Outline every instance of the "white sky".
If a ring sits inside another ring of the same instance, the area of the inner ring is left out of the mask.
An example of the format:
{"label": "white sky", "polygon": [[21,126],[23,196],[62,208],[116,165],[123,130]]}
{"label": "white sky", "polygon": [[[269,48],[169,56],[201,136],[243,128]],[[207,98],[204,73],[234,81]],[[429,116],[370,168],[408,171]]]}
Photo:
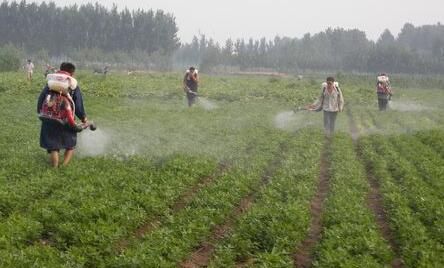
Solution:
{"label": "white sky", "polygon": [[[161,9],[174,15],[179,29],[178,36],[182,42],[189,42],[194,35],[203,34],[223,44],[226,39],[251,38],[257,39],[263,37],[270,39],[275,37],[276,35],[301,38],[307,32],[314,34],[329,28],[341,27],[347,29],[358,29],[366,32],[369,39],[376,40],[387,27],[396,36],[407,21],[417,26],[428,24],[444,23],[444,0],[424,0],[420,1],[408,0],[310,0],[306,1],[288,0],[222,0],[218,1],[206,0],[151,0],[147,1],[139,0],[99,0],[100,4],[110,8],[114,2],[121,9],[125,7],[132,9]],[[59,6],[77,4],[93,3],[97,0],[52,0]],[[39,3],[44,1],[34,0]]]}

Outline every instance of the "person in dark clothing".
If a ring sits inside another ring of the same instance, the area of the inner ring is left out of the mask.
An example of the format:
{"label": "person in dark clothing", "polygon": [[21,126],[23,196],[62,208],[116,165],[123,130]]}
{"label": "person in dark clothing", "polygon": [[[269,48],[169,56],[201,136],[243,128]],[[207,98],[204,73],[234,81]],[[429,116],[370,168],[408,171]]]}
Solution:
{"label": "person in dark clothing", "polygon": [[[53,167],[59,167],[59,152],[62,148],[65,150],[63,162],[63,166],[66,166],[70,161],[73,155],[77,140],[77,134],[76,129],[61,123],[57,120],[42,120],[40,136],[40,146],[45,149],[46,149],[50,156],[50,160]],[[56,74],[66,78],[70,85],[66,87],[66,96],[72,100],[72,107],[76,116],[85,124],[87,124],[87,119],[83,103],[83,98],[80,89],[77,85],[77,81],[73,77],[75,70],[75,66],[71,63],[65,62],[61,64],[60,69]],[[49,96],[55,93],[48,82],[40,94],[37,105],[37,113],[40,114],[44,105],[44,102],[49,99]]]}
{"label": "person in dark clothing", "polygon": [[198,71],[195,67],[190,67],[186,72],[184,76],[183,82],[184,90],[187,96],[188,102],[188,106],[190,107],[196,102],[197,96],[198,85],[199,81],[198,75]]}
{"label": "person in dark clothing", "polygon": [[387,110],[389,100],[390,100],[393,93],[392,92],[390,84],[389,77],[384,73],[378,75],[377,79],[376,88],[378,100],[378,106],[380,111],[384,111]]}

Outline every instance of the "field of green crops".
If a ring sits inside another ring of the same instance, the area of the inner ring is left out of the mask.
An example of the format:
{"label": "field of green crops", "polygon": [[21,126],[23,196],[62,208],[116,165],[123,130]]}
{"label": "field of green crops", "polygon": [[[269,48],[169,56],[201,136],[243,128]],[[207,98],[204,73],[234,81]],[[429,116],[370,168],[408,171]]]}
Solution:
{"label": "field of green crops", "polygon": [[[299,264],[298,256],[316,226],[314,217],[318,217],[319,232],[306,253],[310,266],[318,267],[444,267],[444,81],[438,77],[392,77],[395,94],[389,111],[379,113],[374,88],[374,77],[341,74],[338,78],[346,101],[345,111],[338,115],[335,135],[330,138],[323,135],[322,113],[300,111],[295,113],[291,109],[310,103],[318,96],[324,76],[295,77],[247,76],[201,76],[199,105],[188,109],[181,85],[182,73],[141,73],[130,75],[114,73],[106,77],[80,72],[77,77],[84,96],[88,118],[96,122],[98,129],[94,132],[87,130],[79,134],[75,157],[68,167],[51,168],[45,150],[39,147],[40,122],[36,113],[36,101],[45,80],[37,74],[32,84],[28,83],[22,73],[0,73],[0,267],[295,267]],[[319,199],[318,209],[312,202]]]}

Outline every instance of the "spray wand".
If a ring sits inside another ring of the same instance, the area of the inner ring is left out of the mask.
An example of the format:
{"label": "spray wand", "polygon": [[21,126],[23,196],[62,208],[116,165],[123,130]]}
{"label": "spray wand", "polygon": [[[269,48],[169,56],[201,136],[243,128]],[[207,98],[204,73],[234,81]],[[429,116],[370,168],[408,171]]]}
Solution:
{"label": "spray wand", "polygon": [[308,110],[307,107],[303,107],[299,106],[297,107],[295,107],[291,110],[295,113],[296,113],[300,111],[303,111]]}
{"label": "spray wand", "polygon": [[87,121],[89,122],[78,124],[75,126],[75,130],[76,132],[80,132],[84,130],[85,129],[89,128],[91,131],[95,131],[97,128],[96,124],[93,122]]}
{"label": "spray wand", "polygon": [[184,87],[185,92],[191,94],[195,95],[197,98],[199,96],[197,92],[192,91],[189,87],[185,86],[187,87]]}

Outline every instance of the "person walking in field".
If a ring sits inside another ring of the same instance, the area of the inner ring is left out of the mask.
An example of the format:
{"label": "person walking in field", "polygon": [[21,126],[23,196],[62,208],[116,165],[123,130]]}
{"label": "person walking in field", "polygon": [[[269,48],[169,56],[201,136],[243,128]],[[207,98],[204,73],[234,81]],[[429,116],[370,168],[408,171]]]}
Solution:
{"label": "person walking in field", "polygon": [[63,149],[65,150],[63,162],[63,166],[67,166],[73,155],[77,140],[77,133],[83,129],[82,125],[76,125],[74,118],[74,114],[80,119],[85,126],[87,123],[87,119],[84,107],[82,94],[74,77],[75,67],[72,63],[65,62],[60,65],[60,71],[47,75],[47,84],[43,89],[38,99],[37,108],[37,112],[42,122],[40,136],[40,146],[47,150],[53,167],[59,167],[59,152]]}
{"label": "person walking in field", "polygon": [[386,111],[388,107],[388,103],[393,93],[392,92],[388,75],[384,73],[378,75],[377,80],[376,87],[378,102],[378,106],[380,111]]}
{"label": "person walking in field", "polygon": [[34,65],[31,60],[32,59],[28,59],[26,64],[25,64],[24,68],[27,74],[27,80],[31,82],[32,80]]}
{"label": "person walking in field", "polygon": [[338,113],[343,111],[344,104],[344,100],[342,92],[338,84],[333,77],[327,77],[326,82],[323,82],[321,87],[322,89],[321,95],[319,97],[314,103],[307,106],[306,107],[307,110],[316,111],[323,111],[324,125],[324,130],[326,135],[330,136],[334,133],[335,125],[336,118]]}
{"label": "person walking in field", "polygon": [[198,83],[199,85],[198,70],[194,67],[190,67],[186,72],[184,76],[183,81],[184,90],[186,94],[188,102],[188,106],[191,107],[196,101],[197,97]]}

